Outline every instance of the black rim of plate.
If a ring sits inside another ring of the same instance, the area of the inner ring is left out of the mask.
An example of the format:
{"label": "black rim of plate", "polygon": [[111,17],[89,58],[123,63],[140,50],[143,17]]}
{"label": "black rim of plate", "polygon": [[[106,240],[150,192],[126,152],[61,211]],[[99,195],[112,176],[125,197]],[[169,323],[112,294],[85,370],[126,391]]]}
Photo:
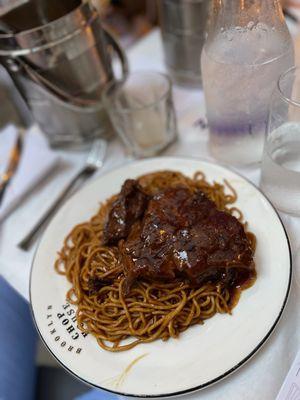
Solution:
{"label": "black rim of plate", "polygon": [[[154,395],[142,394],[137,395],[129,393],[120,392],[104,388],[96,384],[90,382],[76,374],[70,369],[53,353],[40,331],[35,316],[32,301],[31,292],[33,268],[37,252],[38,249],[46,231],[43,234],[35,250],[31,266],[30,277],[29,295],[31,312],[35,326],[42,341],[48,350],[63,368],[76,378],[88,385],[116,395],[135,398],[167,398],[192,393],[211,386],[227,377],[237,370],[251,359],[266,342],[270,337],[278,323],[282,315],[288,300],[291,286],[292,274],[292,256],[290,243],[288,235],[284,225],[278,212],[266,195],[254,184],[242,175],[222,164],[217,164],[213,162],[201,159],[190,157],[183,157],[166,156],[162,157],[150,158],[143,160],[139,160],[132,162],[126,163],[109,171],[95,179],[100,179],[104,176],[114,171],[116,171],[133,164],[140,164],[146,162],[162,159],[189,161],[197,161],[226,169],[240,177],[259,192],[272,208],[276,215],[283,229],[288,247],[289,253],[289,279],[285,297],[281,308],[275,321],[265,336],[253,350],[241,361],[223,374],[203,384],[187,389],[170,393],[158,394]],[[69,202],[77,193],[76,191],[68,200]],[[93,183],[95,181],[91,181],[88,185]]]}

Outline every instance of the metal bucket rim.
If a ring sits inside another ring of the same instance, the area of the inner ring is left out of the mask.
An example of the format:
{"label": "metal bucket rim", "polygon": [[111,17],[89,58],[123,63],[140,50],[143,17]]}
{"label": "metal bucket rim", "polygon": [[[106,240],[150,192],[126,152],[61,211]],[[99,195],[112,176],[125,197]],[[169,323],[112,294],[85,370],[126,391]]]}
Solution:
{"label": "metal bucket rim", "polygon": [[[61,22],[66,16],[70,16],[78,12],[78,10],[83,9],[88,6],[90,7],[92,12],[94,13],[94,10],[89,0],[82,0],[82,4],[74,9],[68,13],[54,20],[47,23],[34,28],[29,29],[25,30],[15,33],[11,32],[12,33],[3,33],[5,34],[0,33],[0,40],[3,39],[10,39],[32,34],[34,33],[41,32],[51,26],[55,27],[55,25]],[[79,27],[76,29],[80,29]]]}
{"label": "metal bucket rim", "polygon": [[[14,57],[23,56],[52,48],[60,44],[70,40],[74,37],[78,35],[93,23],[98,16],[98,13],[94,11],[90,19],[83,25],[72,32],[65,35],[57,39],[57,40],[34,47],[28,48],[20,48],[8,50],[2,50],[0,47],[0,56],[5,56]],[[0,35],[0,40],[4,38],[4,37]]]}

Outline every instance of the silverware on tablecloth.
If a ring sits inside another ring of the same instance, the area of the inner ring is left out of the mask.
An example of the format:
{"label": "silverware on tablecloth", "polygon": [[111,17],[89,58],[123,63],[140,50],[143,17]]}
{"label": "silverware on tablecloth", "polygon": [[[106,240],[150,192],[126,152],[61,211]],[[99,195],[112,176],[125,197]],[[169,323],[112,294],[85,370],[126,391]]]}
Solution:
{"label": "silverware on tablecloth", "polygon": [[92,176],[97,170],[101,169],[104,163],[107,145],[106,141],[102,139],[99,139],[94,142],[91,150],[88,156],[86,163],[70,182],[63,191],[54,202],[46,211],[29,232],[18,245],[18,247],[25,251],[29,250],[31,246],[34,242],[38,236],[45,225],[57,210],[71,190],[79,180],[86,180]]}
{"label": "silverware on tablecloth", "polygon": [[23,147],[23,139],[24,131],[21,127],[18,130],[17,138],[14,145],[13,149],[12,149],[9,157],[8,164],[4,172],[0,177],[0,207],[3,200],[5,192],[17,170],[21,156],[22,151]]}

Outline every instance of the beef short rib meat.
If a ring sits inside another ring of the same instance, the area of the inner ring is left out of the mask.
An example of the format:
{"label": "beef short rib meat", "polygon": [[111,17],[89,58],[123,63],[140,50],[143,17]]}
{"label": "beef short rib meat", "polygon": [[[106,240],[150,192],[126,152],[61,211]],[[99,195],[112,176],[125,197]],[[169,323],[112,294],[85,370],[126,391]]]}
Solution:
{"label": "beef short rib meat", "polygon": [[117,244],[119,240],[128,236],[131,227],[135,221],[142,217],[148,202],[148,196],[143,191],[137,181],[133,180],[126,180],[123,185],[121,191],[113,204],[108,216],[108,218],[104,230],[104,244],[112,245]]}
{"label": "beef short rib meat", "polygon": [[[119,245],[127,279],[127,285],[138,279],[172,281],[177,278],[183,278],[198,285],[205,282],[223,282],[235,286],[240,286],[256,274],[253,259],[253,250],[242,225],[236,218],[225,212],[219,211],[214,203],[207,198],[200,190],[193,192],[185,187],[168,188],[156,194],[148,201],[146,211],[135,213],[144,216],[134,218],[135,222],[118,236],[123,238]],[[141,202],[140,211],[145,205],[145,197]],[[122,203],[121,210],[127,207]]]}

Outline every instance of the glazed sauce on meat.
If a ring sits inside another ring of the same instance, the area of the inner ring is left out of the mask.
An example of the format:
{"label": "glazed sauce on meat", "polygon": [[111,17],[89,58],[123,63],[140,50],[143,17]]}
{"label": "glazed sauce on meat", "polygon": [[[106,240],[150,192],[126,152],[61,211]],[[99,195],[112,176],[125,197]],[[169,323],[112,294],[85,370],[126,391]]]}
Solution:
{"label": "glazed sauce on meat", "polygon": [[104,232],[104,239],[106,244],[118,244],[121,255],[128,288],[137,280],[149,280],[171,282],[177,279],[189,281],[193,285],[198,286],[205,283],[218,283],[237,293],[241,289],[245,288],[254,283],[256,275],[251,243],[245,232],[243,225],[233,216],[217,209],[216,205],[200,190],[192,191],[186,187],[180,186],[163,190],[152,196],[147,195],[136,181],[128,180],[124,184],[120,193],[110,211]]}

